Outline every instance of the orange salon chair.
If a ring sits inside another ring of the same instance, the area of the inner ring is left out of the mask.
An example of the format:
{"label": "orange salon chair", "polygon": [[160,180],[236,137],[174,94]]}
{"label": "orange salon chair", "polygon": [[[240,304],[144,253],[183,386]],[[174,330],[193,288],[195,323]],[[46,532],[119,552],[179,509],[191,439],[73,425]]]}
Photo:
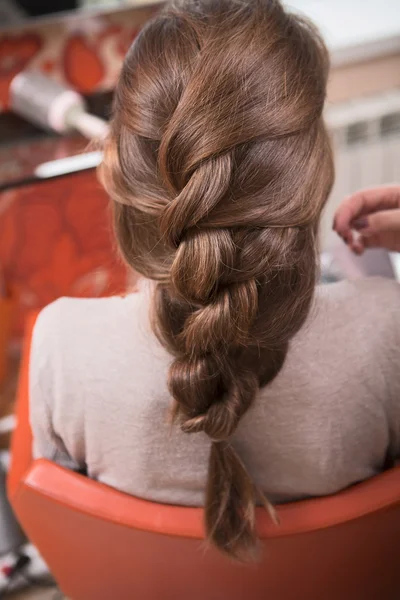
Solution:
{"label": "orange salon chair", "polygon": [[272,524],[263,510],[258,513],[258,530],[263,546],[262,560],[257,564],[243,565],[232,562],[203,543],[202,509],[155,504],[129,496],[44,460],[31,461],[31,436],[28,421],[28,371],[31,324],[28,332],[21,374],[18,403],[18,423],[13,442],[13,459],[9,482],[9,495],[15,511],[26,533],[43,555],[64,594],[73,600],[399,600],[400,593],[400,470],[396,468],[334,496],[284,505],[278,508],[281,523],[279,527]]}

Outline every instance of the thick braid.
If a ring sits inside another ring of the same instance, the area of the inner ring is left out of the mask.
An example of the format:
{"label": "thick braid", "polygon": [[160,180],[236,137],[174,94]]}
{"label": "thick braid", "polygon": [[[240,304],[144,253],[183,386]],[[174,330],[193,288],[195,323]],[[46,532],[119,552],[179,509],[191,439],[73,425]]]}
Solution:
{"label": "thick braid", "polygon": [[310,24],[285,12],[278,0],[188,0],[156,17],[144,29],[127,55],[117,89],[111,133],[106,145],[101,177],[114,202],[115,230],[123,256],[131,267],[156,283],[153,307],[154,331],[173,357],[168,377],[169,390],[174,401],[174,415],[183,432],[192,435],[202,432],[210,438],[211,444],[205,504],[205,522],[208,538],[224,553],[241,560],[253,555],[256,548],[255,505],[259,499],[270,509],[236,450],[235,435],[241,420],[256,399],[259,388],[272,382],[282,367],[292,338],[304,324],[312,304],[317,268],[317,224],[332,183],[332,156],[322,117],[328,66],[327,53],[321,40]]}
{"label": "thick braid", "polygon": [[[171,268],[171,281],[167,291],[163,288],[164,302],[171,304],[176,300],[185,302],[192,309],[185,313],[178,335],[169,338],[169,347],[176,356],[169,373],[169,388],[176,403],[175,413],[179,417],[182,430],[187,433],[205,432],[212,441],[209,466],[209,483],[206,496],[206,529],[209,539],[222,550],[236,557],[244,556],[255,546],[254,513],[257,490],[230,441],[241,419],[253,402],[260,383],[258,362],[246,365],[243,356],[253,340],[251,331],[258,314],[258,288],[255,276],[266,273],[257,255],[249,256],[247,248],[243,249],[235,243],[235,228],[213,228],[212,211],[223,199],[232,182],[233,151],[199,163],[200,167],[185,178],[185,164],[179,165],[179,172],[186,184],[160,215],[161,234],[176,251]],[[171,152],[170,146],[162,142],[159,157],[160,171],[166,176],[170,171],[165,165]],[[162,310],[159,315],[162,330],[172,330],[166,311]],[[166,186],[173,189],[177,183],[169,181]]]}

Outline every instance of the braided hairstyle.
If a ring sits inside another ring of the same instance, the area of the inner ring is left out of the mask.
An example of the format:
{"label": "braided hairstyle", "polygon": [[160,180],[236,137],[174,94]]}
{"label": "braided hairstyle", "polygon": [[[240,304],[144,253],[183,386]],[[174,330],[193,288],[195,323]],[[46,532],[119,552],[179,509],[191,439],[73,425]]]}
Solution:
{"label": "braided hairstyle", "polygon": [[188,435],[203,431],[212,440],[205,503],[205,523],[208,539],[223,552],[238,559],[247,559],[256,549],[255,506],[261,496],[231,442],[242,417],[254,402],[259,388],[271,382],[282,367],[290,340],[304,324],[312,302],[317,272],[317,231],[320,214],[333,182],[332,154],[322,118],[329,62],[321,37],[309,22],[286,12],[278,0],[190,0],[166,8],[145,26],[126,56],[117,88],[112,122],[101,172],[102,180],[112,199],[116,234],[123,255],[131,267],[156,283],[153,306],[154,331],[173,357],[168,380],[176,422]]}

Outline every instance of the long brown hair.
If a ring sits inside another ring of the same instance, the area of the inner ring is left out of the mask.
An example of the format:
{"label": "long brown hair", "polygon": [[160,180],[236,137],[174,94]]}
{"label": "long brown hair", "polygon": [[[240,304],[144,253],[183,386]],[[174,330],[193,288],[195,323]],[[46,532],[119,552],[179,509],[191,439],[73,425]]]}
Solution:
{"label": "long brown hair", "polygon": [[310,22],[286,12],[278,0],[190,0],[167,8],[146,25],[127,54],[116,91],[113,117],[101,173],[104,184],[114,202],[115,233],[127,264],[144,276],[157,282],[154,298],[154,330],[174,358],[167,383],[174,402],[174,415],[182,430],[190,434],[204,432],[212,439],[205,503],[205,522],[208,538],[224,553],[243,560],[256,549],[255,504],[261,496],[236,451],[232,437],[240,421],[254,401],[259,387],[270,383],[282,367],[291,339],[305,322],[313,298],[317,269],[317,231],[320,214],[331,187],[333,176],[331,151],[322,117],[329,63],[326,48]]}

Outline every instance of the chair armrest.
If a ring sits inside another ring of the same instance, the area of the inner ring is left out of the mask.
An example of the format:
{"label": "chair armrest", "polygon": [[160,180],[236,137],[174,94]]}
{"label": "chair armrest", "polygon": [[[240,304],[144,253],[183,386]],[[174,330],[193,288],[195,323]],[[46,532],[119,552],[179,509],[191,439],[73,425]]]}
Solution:
{"label": "chair armrest", "polygon": [[[8,297],[2,297],[0,294],[0,384],[6,379],[7,371],[7,354],[11,325],[13,309],[14,309],[14,303],[12,299]],[[0,281],[0,288],[1,286],[1,279]]]}
{"label": "chair armrest", "polygon": [[31,345],[33,329],[39,312],[34,312],[27,319],[22,354],[17,392],[15,412],[16,418],[16,426],[12,436],[11,449],[11,463],[7,481],[7,485],[8,495],[11,501],[15,494],[24,475],[32,464],[32,435],[29,417],[29,370]]}

